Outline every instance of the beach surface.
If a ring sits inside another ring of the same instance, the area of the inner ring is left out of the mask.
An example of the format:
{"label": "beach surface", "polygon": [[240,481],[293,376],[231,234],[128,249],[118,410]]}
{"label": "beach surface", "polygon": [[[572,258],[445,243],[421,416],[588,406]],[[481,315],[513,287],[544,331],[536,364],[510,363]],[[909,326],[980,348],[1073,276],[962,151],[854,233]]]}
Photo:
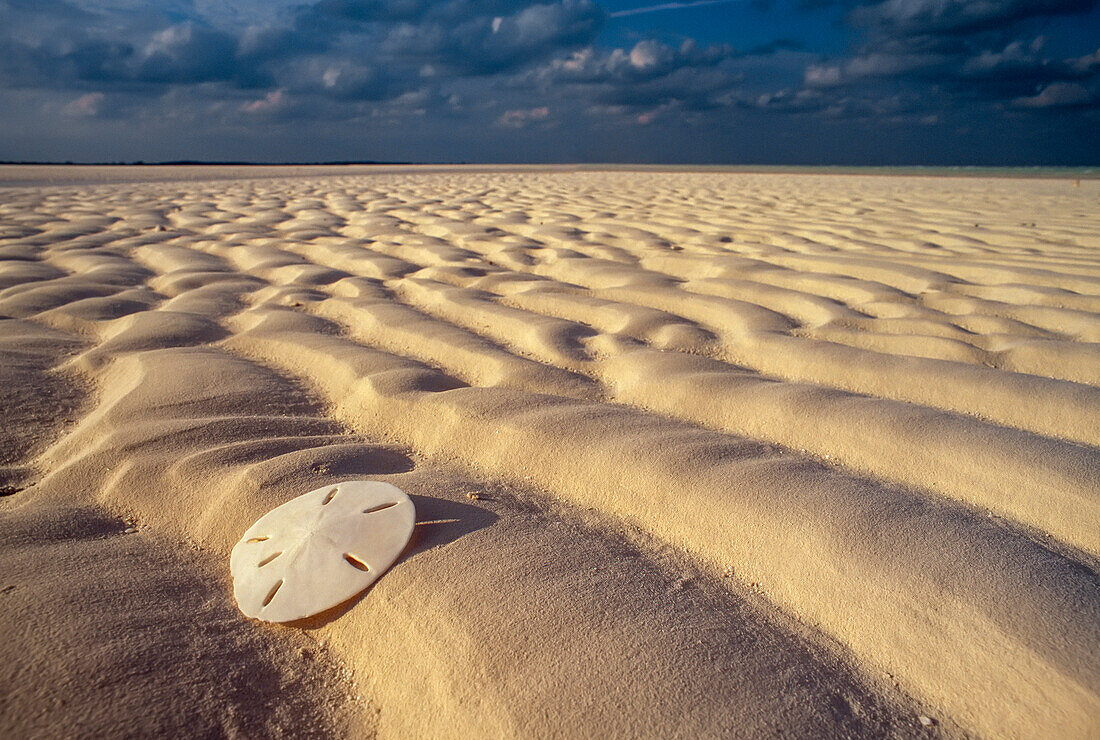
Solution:
{"label": "beach surface", "polygon": [[[205,736],[713,737],[1100,737],[1100,180],[536,168],[390,167],[220,168],[0,167],[0,496],[0,735],[14,736],[195,734]],[[233,602],[228,553],[251,523],[277,505],[320,486],[353,479],[388,480],[412,496],[418,522],[406,554],[363,596],[301,625],[272,625],[246,619]]]}

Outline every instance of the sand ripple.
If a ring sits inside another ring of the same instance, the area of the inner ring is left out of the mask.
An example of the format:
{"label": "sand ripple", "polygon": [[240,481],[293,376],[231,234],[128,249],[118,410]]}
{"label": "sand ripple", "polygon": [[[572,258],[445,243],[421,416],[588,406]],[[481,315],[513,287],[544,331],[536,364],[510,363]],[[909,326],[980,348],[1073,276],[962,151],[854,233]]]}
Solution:
{"label": "sand ripple", "polygon": [[[364,604],[320,628],[380,708],[380,731],[530,733],[611,724],[625,733],[804,732],[910,732],[917,711],[938,717],[939,728],[993,735],[1086,735],[1100,731],[1100,220],[1094,182],[698,173],[460,171],[0,190],[0,311],[7,344],[54,347],[57,370],[88,378],[97,390],[85,414],[33,463],[42,475],[32,495],[125,511],[222,556],[258,514],[329,479],[368,475],[395,481],[445,524],[422,527],[415,557],[381,581]],[[403,715],[416,689],[440,709],[430,717]],[[379,666],[406,665],[402,678],[380,676]],[[562,715],[569,696],[585,705]]]}

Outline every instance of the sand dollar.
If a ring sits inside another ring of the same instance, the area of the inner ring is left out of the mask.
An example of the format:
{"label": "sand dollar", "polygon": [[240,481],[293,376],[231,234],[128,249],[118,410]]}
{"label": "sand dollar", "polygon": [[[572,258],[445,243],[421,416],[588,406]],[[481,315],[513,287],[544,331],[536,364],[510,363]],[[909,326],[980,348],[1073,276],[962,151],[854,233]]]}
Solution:
{"label": "sand dollar", "polygon": [[233,548],[230,564],[236,601],[244,615],[272,622],[287,622],[315,615],[344,602],[373,584],[395,561],[409,541],[415,521],[415,508],[407,495],[392,484],[375,481],[350,481],[318,488],[291,500],[270,511],[252,525]]}

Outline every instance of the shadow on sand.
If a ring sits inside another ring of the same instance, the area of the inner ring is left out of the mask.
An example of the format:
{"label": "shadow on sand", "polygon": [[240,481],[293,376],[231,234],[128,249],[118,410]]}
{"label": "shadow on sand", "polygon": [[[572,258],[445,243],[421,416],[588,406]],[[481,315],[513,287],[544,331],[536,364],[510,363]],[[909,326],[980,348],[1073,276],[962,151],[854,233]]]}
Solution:
{"label": "shadow on sand", "polygon": [[[410,495],[416,509],[416,524],[411,538],[402,555],[391,567],[395,567],[430,549],[445,546],[466,535],[487,527],[497,520],[497,515],[483,508],[439,498],[416,495]],[[373,585],[345,602],[306,619],[283,623],[287,626],[307,630],[319,628],[342,616],[373,590]]]}

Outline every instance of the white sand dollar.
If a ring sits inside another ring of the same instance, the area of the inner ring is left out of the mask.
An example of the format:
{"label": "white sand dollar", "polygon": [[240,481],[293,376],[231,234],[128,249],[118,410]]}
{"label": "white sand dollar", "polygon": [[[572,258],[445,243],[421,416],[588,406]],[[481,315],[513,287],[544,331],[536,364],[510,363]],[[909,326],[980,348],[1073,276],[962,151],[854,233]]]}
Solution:
{"label": "white sand dollar", "polygon": [[392,565],[407,544],[415,522],[415,509],[409,497],[396,486],[376,481],[352,481],[321,487],[291,500],[267,513],[248,529],[232,550],[230,565],[237,603],[244,615],[272,622],[287,622],[315,615],[346,601],[370,586]]}

